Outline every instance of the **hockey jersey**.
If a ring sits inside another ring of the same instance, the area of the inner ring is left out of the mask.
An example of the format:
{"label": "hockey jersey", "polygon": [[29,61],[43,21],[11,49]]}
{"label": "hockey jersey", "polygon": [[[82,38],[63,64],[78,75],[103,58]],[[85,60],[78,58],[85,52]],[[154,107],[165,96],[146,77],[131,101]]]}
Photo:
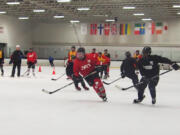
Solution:
{"label": "hockey jersey", "polygon": [[90,53],[89,55],[94,58],[97,59],[98,55],[98,53]]}
{"label": "hockey jersey", "polygon": [[37,61],[37,54],[34,52],[29,52],[27,55],[27,60],[28,62],[32,62],[33,63]]}
{"label": "hockey jersey", "polygon": [[171,64],[174,63],[170,60],[166,58],[160,56],[154,55],[152,55],[146,58],[144,57],[138,61],[138,65],[140,72],[142,76],[151,77],[152,77],[159,74],[159,69],[160,71],[159,67],[159,63]]}
{"label": "hockey jersey", "polygon": [[90,54],[86,54],[84,59],[83,60],[75,59],[73,68],[74,74],[75,76],[79,76],[80,73],[82,76],[87,76],[87,75],[95,70],[95,66],[97,65],[97,59],[93,58]]}
{"label": "hockey jersey", "polygon": [[75,54],[78,52],[74,51],[70,51],[68,54],[68,61],[72,61],[72,57],[77,55]]}
{"label": "hockey jersey", "polygon": [[103,55],[100,57],[99,55],[97,59],[98,59],[98,65],[105,65],[109,63],[110,61],[111,60],[107,57]]}

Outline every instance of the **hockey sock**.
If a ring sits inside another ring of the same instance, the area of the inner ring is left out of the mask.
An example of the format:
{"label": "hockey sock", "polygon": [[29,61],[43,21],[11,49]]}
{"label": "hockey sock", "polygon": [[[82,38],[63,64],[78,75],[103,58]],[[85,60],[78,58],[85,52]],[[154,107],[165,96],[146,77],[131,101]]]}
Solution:
{"label": "hockey sock", "polygon": [[93,87],[96,92],[99,96],[99,97],[104,98],[102,97],[106,97],[106,94],[103,84],[99,78],[95,78],[97,79],[94,79],[94,82]]}

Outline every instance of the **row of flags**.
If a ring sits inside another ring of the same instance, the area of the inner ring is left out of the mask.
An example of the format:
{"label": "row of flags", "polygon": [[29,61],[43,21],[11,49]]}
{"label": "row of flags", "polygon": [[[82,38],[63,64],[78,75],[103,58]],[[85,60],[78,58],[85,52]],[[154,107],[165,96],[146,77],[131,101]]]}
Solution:
{"label": "row of flags", "polygon": [[[168,30],[168,26],[167,23],[159,22],[153,22],[149,23],[135,23],[134,25],[130,24],[115,24],[117,23],[111,24],[107,23],[101,24],[90,24],[90,29],[89,27],[90,33],[90,35],[107,35],[105,36],[114,35],[128,35],[132,34],[137,35],[146,35],[144,34],[149,33],[153,35],[158,35],[162,34]],[[81,30],[83,34],[87,34],[87,25],[85,25],[81,27]]]}

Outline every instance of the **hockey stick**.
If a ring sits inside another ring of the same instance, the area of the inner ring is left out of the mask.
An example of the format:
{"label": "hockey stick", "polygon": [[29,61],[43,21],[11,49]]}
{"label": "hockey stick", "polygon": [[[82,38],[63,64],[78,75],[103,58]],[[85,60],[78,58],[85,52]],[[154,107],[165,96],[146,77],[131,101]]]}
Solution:
{"label": "hockey stick", "polygon": [[67,87],[68,86],[72,85],[74,82],[72,82],[58,89],[51,92],[44,89],[42,89],[42,91],[48,94],[52,94],[56,92],[61,90],[62,89]]}
{"label": "hockey stick", "polygon": [[26,76],[25,75],[28,71],[27,69],[27,71],[23,73],[24,74],[20,76],[22,77]]}
{"label": "hockey stick", "polygon": [[[135,87],[144,83],[145,82],[140,82],[136,84],[128,87],[127,88],[123,88],[120,90],[124,90],[122,91],[127,90],[131,88]],[[149,81],[158,77],[162,75],[172,71],[172,69],[167,71],[166,71],[162,73],[152,77],[152,78],[149,79]]]}
{"label": "hockey stick", "polygon": [[108,82],[103,81],[104,84],[109,85],[123,78],[121,77],[117,78],[117,79],[113,81],[108,83]]}
{"label": "hockey stick", "polygon": [[[52,94],[57,92],[63,89],[63,88],[67,88],[66,87],[71,85],[75,82],[72,82],[60,88],[53,91],[48,91],[44,89],[42,89],[42,91],[48,94]],[[82,78],[84,79],[90,76],[91,75],[96,74],[94,73],[98,73],[96,71],[92,72],[86,76]]]}
{"label": "hockey stick", "polygon": [[63,77],[65,74],[66,73],[63,74],[57,78],[55,78],[57,79],[53,78],[50,80],[56,81]]}

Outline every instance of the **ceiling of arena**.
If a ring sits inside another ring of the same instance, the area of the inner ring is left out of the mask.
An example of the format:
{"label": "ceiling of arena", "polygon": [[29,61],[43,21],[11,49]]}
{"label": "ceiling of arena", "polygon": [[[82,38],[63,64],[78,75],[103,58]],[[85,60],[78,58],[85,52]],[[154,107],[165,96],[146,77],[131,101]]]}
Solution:
{"label": "ceiling of arena", "polygon": [[[102,22],[106,20],[107,19],[113,19],[116,17],[118,22],[119,21],[139,21],[143,18],[151,18],[154,20],[166,20],[180,18],[180,16],[176,13],[180,12],[180,8],[174,8],[171,6],[176,5],[180,5],[180,0],[71,0],[71,2],[65,3],[58,3],[57,0],[15,0],[13,1],[18,1],[21,3],[18,5],[7,5],[6,2],[9,2],[13,0],[0,0],[0,11],[7,11],[6,15],[18,17],[22,16],[26,16],[30,18],[32,20],[42,20],[40,21],[47,20],[62,21],[79,20],[82,22]],[[35,13],[34,14],[33,9],[45,9],[45,13]],[[88,7],[91,9],[88,11],[79,11],[76,9],[81,7]],[[65,17],[62,19],[54,19],[53,16],[55,15],[62,15]],[[133,6],[136,8],[134,9],[129,10],[127,9],[123,9],[123,6]],[[132,15],[135,13],[144,13],[144,16],[136,16]]]}

